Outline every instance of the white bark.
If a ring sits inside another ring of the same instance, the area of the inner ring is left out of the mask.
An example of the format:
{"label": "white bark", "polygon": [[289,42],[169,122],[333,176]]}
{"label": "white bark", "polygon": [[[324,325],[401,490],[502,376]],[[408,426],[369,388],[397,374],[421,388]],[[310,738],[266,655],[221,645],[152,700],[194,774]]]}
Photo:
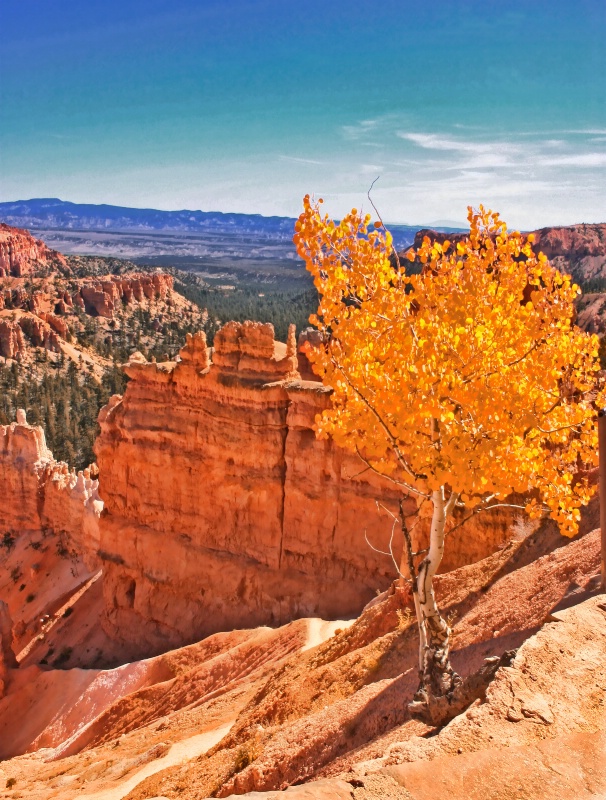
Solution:
{"label": "white bark", "polygon": [[445,496],[445,486],[432,492],[433,512],[430,533],[429,549],[426,557],[419,567],[417,578],[417,590],[415,598],[419,623],[421,646],[420,671],[421,684],[416,698],[423,703],[429,703],[431,697],[447,697],[454,689],[460,679],[452,669],[449,659],[451,632],[447,623],[442,617],[438,608],[433,587],[433,577],[437,572],[443,557],[445,536],[445,523],[456,502],[457,496],[453,492],[447,502]]}
{"label": "white bark", "polygon": [[419,600],[418,591],[415,591],[413,595],[418,626],[419,632],[419,674],[422,674],[424,666],[425,654],[427,645],[425,624]]}
{"label": "white bark", "polygon": [[420,566],[417,582],[420,606],[425,618],[440,616],[435,599],[432,580],[438,569],[443,557],[444,548],[446,513],[446,504],[444,496],[444,486],[432,493],[433,510],[430,533],[429,552]]}

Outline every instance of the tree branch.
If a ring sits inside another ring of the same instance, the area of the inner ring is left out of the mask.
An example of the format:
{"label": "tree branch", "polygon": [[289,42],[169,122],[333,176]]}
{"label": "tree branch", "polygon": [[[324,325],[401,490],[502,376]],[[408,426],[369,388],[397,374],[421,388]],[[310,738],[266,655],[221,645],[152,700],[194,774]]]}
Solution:
{"label": "tree branch", "polygon": [[488,506],[480,506],[475,508],[468,516],[452,527],[446,532],[446,536],[459,528],[473,517],[481,512],[503,507],[510,508],[515,508],[525,510],[526,507],[521,505],[504,503],[499,503]]}
{"label": "tree branch", "polygon": [[358,456],[367,466],[367,468],[379,476],[406,490],[426,499],[429,499],[430,495],[426,494],[404,482],[397,479],[392,476],[382,473],[378,470],[360,453],[359,449],[356,444],[356,452]]}

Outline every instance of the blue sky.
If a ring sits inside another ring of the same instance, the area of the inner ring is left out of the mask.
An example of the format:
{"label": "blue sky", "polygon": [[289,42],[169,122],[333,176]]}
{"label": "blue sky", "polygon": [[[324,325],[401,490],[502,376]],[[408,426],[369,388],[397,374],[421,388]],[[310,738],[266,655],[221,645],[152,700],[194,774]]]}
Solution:
{"label": "blue sky", "polygon": [[0,56],[0,200],[53,196],[68,200],[172,209],[187,208],[297,215],[306,191],[325,197],[329,211],[337,216],[363,202],[371,181],[380,175],[372,196],[386,220],[412,224],[465,219],[467,205],[483,203],[497,209],[513,227],[606,221],[606,4],[605,0],[545,1],[385,0],[381,3],[272,0],[197,0],[107,0],[103,3],[21,0],[4,4]]}

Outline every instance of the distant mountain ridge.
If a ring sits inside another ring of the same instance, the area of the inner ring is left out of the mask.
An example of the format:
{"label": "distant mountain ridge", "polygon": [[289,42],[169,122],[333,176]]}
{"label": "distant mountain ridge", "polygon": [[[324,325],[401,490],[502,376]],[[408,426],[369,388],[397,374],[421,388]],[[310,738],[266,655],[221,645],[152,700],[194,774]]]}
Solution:
{"label": "distant mountain ridge", "polygon": [[[12,225],[29,228],[49,228],[67,230],[154,232],[166,231],[199,233],[261,235],[284,241],[292,238],[295,219],[288,217],[192,210],[167,211],[152,209],[142,209],[102,204],[82,204],[63,201],[57,198],[36,198],[34,199],[0,203],[0,220]],[[415,233],[422,226],[389,225],[398,247],[412,243]],[[438,230],[458,230],[445,227]]]}
{"label": "distant mountain ridge", "polygon": [[290,234],[294,220],[285,217],[216,212],[194,211],[190,210],[168,211],[146,208],[142,209],[102,204],[82,204],[65,201],[55,198],[37,198],[23,201],[0,203],[0,218],[9,224],[33,227],[50,227],[62,229],[95,230],[118,230],[159,231],[166,230],[200,232],[235,232],[238,228],[248,232],[254,229],[262,229],[275,234]]}

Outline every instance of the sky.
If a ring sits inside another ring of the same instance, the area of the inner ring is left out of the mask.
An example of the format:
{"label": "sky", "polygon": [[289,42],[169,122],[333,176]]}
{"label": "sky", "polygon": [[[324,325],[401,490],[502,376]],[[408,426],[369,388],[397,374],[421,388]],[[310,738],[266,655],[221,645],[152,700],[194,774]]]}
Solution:
{"label": "sky", "polygon": [[324,198],[328,212],[337,217],[355,206],[371,211],[366,193],[377,177],[371,196],[385,221],[407,224],[464,223],[468,206],[483,204],[499,212],[510,226],[527,229],[548,225],[606,221],[606,0],[384,0],[380,3],[276,0],[104,0],[103,4],[74,0],[3,0],[0,42],[0,201],[39,197],[162,209],[198,209],[298,216],[305,192]]}

